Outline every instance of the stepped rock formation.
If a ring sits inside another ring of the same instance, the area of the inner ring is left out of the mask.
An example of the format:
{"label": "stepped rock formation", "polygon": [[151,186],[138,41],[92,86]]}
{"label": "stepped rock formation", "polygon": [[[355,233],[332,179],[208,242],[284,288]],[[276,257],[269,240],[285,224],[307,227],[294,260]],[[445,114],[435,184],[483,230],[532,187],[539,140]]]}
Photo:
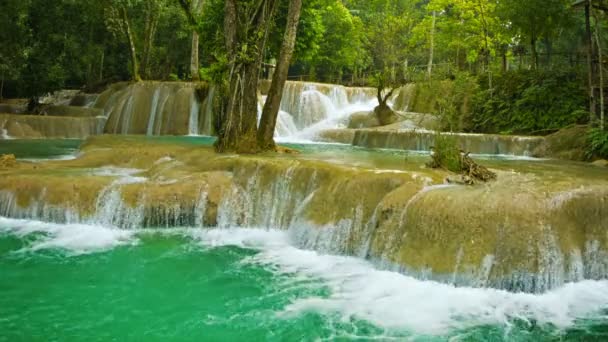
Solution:
{"label": "stepped rock formation", "polygon": [[102,109],[108,119],[105,128],[104,133],[121,134],[166,135],[213,135],[213,87],[209,88],[205,83],[171,82],[141,82],[132,84],[126,83],[115,84],[99,96],[94,107]]}
{"label": "stepped rock formation", "polygon": [[[328,130],[320,134],[320,141],[345,143],[360,147],[392,149],[419,151],[429,151],[430,147],[434,146],[435,132],[423,130],[414,130],[410,129],[402,130],[385,129],[381,127],[376,129],[340,129]],[[536,153],[538,147],[543,143],[545,138],[541,137],[515,136],[461,133],[441,133],[454,136],[463,150],[475,154],[489,154],[523,156],[543,156]]]}
{"label": "stepped rock formation", "polygon": [[178,144],[142,137],[103,136],[88,139],[78,159],[34,164],[22,162],[12,169],[0,171],[0,215],[15,218],[31,218],[53,222],[83,222],[117,226],[124,229],[139,227],[261,227],[287,230],[295,243],[302,247],[329,253],[353,255],[375,261],[378,265],[424,278],[460,285],[491,287],[515,291],[542,292],[570,281],[608,278],[608,180],[605,169],[578,164],[496,163],[488,165],[499,174],[498,180],[484,185],[467,187],[444,185],[445,171],[424,169],[424,158],[397,161],[400,169],[377,169],[372,161],[338,164],[307,157],[289,155],[261,156],[215,155],[211,149]]}
{"label": "stepped rock formation", "polygon": [[105,118],[101,117],[66,117],[50,116],[7,114],[0,114],[0,140],[4,138],[62,138],[81,139],[88,136],[102,134],[105,122]]}

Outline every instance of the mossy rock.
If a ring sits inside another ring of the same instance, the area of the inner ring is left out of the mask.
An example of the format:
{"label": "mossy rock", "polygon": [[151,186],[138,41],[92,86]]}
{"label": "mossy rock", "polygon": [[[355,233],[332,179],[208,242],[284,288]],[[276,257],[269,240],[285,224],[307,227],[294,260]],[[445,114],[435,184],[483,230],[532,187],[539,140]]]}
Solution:
{"label": "mossy rock", "polygon": [[352,129],[363,128],[371,128],[381,126],[380,122],[374,112],[359,112],[351,115],[348,124],[348,128]]}
{"label": "mossy rock", "polygon": [[585,151],[586,153],[588,126],[582,125],[578,125],[565,128],[555,133],[545,137],[544,142],[534,150],[533,155],[536,157],[546,157],[560,159],[579,161],[586,161]]}

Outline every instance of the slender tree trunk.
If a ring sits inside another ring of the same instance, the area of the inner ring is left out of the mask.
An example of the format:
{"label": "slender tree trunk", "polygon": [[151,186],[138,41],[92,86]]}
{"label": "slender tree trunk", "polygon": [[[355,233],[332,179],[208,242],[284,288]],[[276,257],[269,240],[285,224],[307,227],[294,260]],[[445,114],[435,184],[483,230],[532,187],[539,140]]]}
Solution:
{"label": "slender tree trunk", "polygon": [[292,57],[295,45],[302,4],[302,0],[291,0],[289,6],[287,23],[278,61],[273,76],[271,85],[266,102],[263,109],[258,136],[258,144],[260,149],[265,150],[270,150],[275,149],[274,135],[276,123],[284,88],[287,79],[289,67]]}
{"label": "slender tree trunk", "polygon": [[148,79],[152,78],[150,67],[152,50],[153,50],[154,42],[158,25],[159,17],[159,13],[160,9],[156,7],[159,5],[153,0],[147,0],[146,3],[146,15],[144,33],[144,43],[142,57],[141,67],[143,74],[144,78]]}
{"label": "slender tree trunk", "polygon": [[[191,77],[193,81],[200,81],[200,77],[199,54],[199,33],[195,30],[193,30],[192,35],[191,53],[190,66],[190,71]],[[197,17],[199,16],[203,6],[203,0],[192,0],[192,6],[191,10],[193,13],[193,18]]]}
{"label": "slender tree trunk", "polygon": [[604,100],[605,102],[604,93],[604,86],[603,63],[603,57],[601,41],[601,37],[599,17],[596,11],[594,11],[595,25],[595,37],[597,46],[599,63],[598,64],[599,76],[600,80],[599,84],[600,110],[600,127],[603,131],[604,128],[605,108]]}
{"label": "slender tree trunk", "polygon": [[5,76],[3,71],[0,82],[0,101],[3,100],[3,91]]}
{"label": "slender tree trunk", "polygon": [[586,31],[585,35],[587,58],[588,80],[589,101],[590,123],[592,123],[597,119],[596,108],[596,104],[594,91],[593,72],[593,64],[592,60],[593,52],[593,44],[591,28],[590,19],[590,9],[591,5],[590,0],[587,0],[587,3],[585,5],[585,23]]}
{"label": "slender tree trunk", "polygon": [[490,55],[489,44],[487,22],[485,18],[485,14],[483,4],[480,0],[478,2],[479,5],[482,22],[483,31],[483,35],[485,44],[484,55],[484,69],[488,70],[489,72],[489,61]]}
{"label": "slender tree trunk", "polygon": [[553,45],[552,40],[548,38],[544,38],[544,44],[546,48],[546,53],[547,53],[545,61],[545,64],[548,68],[551,64],[552,60],[553,49]]}
{"label": "slender tree trunk", "polygon": [[142,81],[139,73],[139,65],[137,57],[135,42],[133,34],[131,28],[126,7],[123,5],[121,8],[123,22],[124,22],[125,32],[128,42],[130,51],[132,74],[132,80],[137,81]]}
{"label": "slender tree trunk", "polygon": [[192,35],[191,57],[190,64],[190,69],[191,79],[194,81],[200,81],[199,52],[199,36],[197,32],[193,30]]}
{"label": "slender tree trunk", "polygon": [[100,61],[99,77],[99,81],[102,81],[103,79],[104,61],[105,55],[105,51],[106,50],[102,49]]}
{"label": "slender tree trunk", "polygon": [[532,58],[532,67],[535,71],[536,70],[538,69],[538,56],[536,44],[537,43],[537,39],[535,35],[533,33],[531,40],[530,39]]}
{"label": "slender tree trunk", "polygon": [[437,12],[433,11],[432,16],[432,22],[430,36],[430,41],[429,58],[427,70],[429,80],[432,79],[433,60],[434,56],[434,43],[435,33],[436,17],[436,13]]}

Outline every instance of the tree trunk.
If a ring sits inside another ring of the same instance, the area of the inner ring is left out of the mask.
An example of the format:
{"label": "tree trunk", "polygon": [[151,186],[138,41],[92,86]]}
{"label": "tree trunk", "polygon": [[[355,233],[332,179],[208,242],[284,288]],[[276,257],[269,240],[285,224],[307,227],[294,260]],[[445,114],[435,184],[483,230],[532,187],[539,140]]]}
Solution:
{"label": "tree trunk", "polygon": [[432,22],[430,36],[430,43],[429,58],[427,70],[429,81],[432,77],[433,60],[434,56],[434,43],[435,33],[436,17],[436,13],[437,12],[433,11],[432,16]]}
{"label": "tree trunk", "polygon": [[105,50],[102,49],[100,61],[99,77],[99,81],[102,81],[103,79],[104,62],[105,54]]}
{"label": "tree trunk", "polygon": [[552,40],[546,37],[544,39],[544,43],[546,50],[546,54],[545,65],[549,68],[552,62],[553,48],[553,44]]}
{"label": "tree trunk", "polygon": [[274,134],[276,126],[276,122],[287,76],[295,45],[302,4],[302,0],[291,0],[289,6],[287,23],[279,58],[276,65],[267,99],[263,109],[258,136],[258,145],[261,150],[271,150],[275,149]]}
{"label": "tree trunk", "polygon": [[127,38],[129,46],[130,51],[132,74],[132,80],[139,82],[141,79],[139,72],[139,65],[137,57],[135,42],[128,17],[127,8],[123,5],[121,8],[122,15],[122,19],[124,23],[125,30],[125,34]]}
{"label": "tree trunk", "polygon": [[144,43],[142,57],[141,68],[145,79],[151,79],[150,65],[151,57],[156,31],[158,25],[159,15],[159,9],[155,7],[158,5],[152,0],[148,0],[146,3],[145,16],[144,39]]}
{"label": "tree trunk", "polygon": [[199,52],[199,36],[197,32],[193,30],[192,35],[192,41],[190,67],[191,80],[195,81],[200,81]]}
{"label": "tree trunk", "polygon": [[[254,153],[258,151],[257,140],[257,90],[263,55],[270,28],[270,24],[276,10],[278,0],[261,0],[255,7],[239,6],[238,0],[225,0],[224,34],[229,66],[229,71],[227,79],[228,89],[223,89],[224,109],[220,116],[221,127],[215,147],[218,152]],[[246,57],[242,56],[243,50],[247,53]]]}
{"label": "tree trunk", "polygon": [[599,61],[598,66],[599,74],[600,82],[599,80],[600,114],[600,127],[603,131],[604,127],[605,105],[604,90],[603,60],[601,40],[600,25],[598,14],[594,10],[595,26],[595,35],[598,53],[598,59]]}
{"label": "tree trunk", "polygon": [[537,40],[536,36],[534,35],[533,35],[530,41],[531,45],[532,61],[532,68],[535,70],[539,69],[538,68],[538,55],[536,46]]}
{"label": "tree trunk", "polygon": [[5,78],[4,73],[3,71],[2,76],[0,82],[0,101],[3,100],[3,94],[4,80]]}
{"label": "tree trunk", "polygon": [[597,118],[596,109],[596,105],[594,93],[593,76],[593,64],[592,60],[593,52],[593,44],[591,28],[590,19],[590,0],[587,0],[585,7],[585,26],[586,28],[585,37],[587,57],[588,79],[589,103],[590,123],[593,123]]}
{"label": "tree trunk", "polygon": [[478,2],[482,21],[481,19],[483,29],[483,33],[485,45],[484,52],[484,71],[489,71],[489,65],[490,51],[489,46],[488,31],[488,27],[487,22],[485,18],[485,14],[483,6],[483,3],[479,0]]}
{"label": "tree trunk", "polygon": [[[199,53],[199,35],[197,31],[193,29],[192,35],[191,54],[190,65],[190,69],[191,79],[194,81],[200,81],[200,76]],[[203,0],[193,0],[191,10],[193,15],[193,19],[199,15],[203,5]]]}

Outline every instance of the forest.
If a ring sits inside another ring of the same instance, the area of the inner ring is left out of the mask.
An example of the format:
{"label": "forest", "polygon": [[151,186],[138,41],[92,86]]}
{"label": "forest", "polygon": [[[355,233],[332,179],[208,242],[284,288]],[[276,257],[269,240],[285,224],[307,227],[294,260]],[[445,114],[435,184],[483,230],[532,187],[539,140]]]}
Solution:
{"label": "forest", "polygon": [[[112,82],[132,80],[200,81],[224,85],[226,100],[223,107],[221,136],[231,136],[250,141],[256,133],[255,124],[239,118],[236,125],[227,124],[232,118],[231,112],[246,112],[255,107],[251,94],[235,92],[239,88],[235,82],[254,82],[267,76],[269,66],[276,68],[277,92],[281,92],[284,80],[299,80],[392,89],[409,83],[421,84],[432,100],[446,130],[453,131],[508,134],[545,135],[573,125],[588,125],[588,155],[608,156],[608,133],[604,130],[605,86],[606,4],[598,0],[297,0],[226,0],[5,0],[0,5],[0,78],[0,97],[30,97],[32,109],[41,95],[67,87],[96,93]],[[269,119],[272,128],[273,105],[267,105],[260,130]],[[259,146],[274,144],[263,140],[258,133]],[[446,87],[450,88],[449,96],[440,96]]]}

